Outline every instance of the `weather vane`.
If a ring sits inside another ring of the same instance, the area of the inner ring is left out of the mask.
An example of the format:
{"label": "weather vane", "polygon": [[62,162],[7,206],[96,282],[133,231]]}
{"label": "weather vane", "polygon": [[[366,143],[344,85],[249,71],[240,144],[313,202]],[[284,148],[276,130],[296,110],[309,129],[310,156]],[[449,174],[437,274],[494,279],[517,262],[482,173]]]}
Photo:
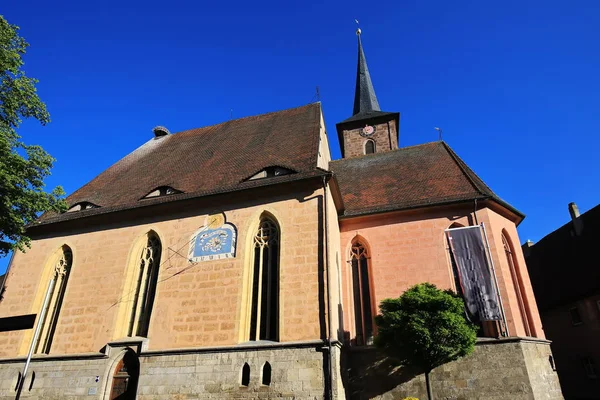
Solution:
{"label": "weather vane", "polygon": [[361,33],[361,30],[359,26],[359,22],[356,18],[355,20],[355,24],[356,23],[358,27],[356,33],[358,35],[362,34]]}

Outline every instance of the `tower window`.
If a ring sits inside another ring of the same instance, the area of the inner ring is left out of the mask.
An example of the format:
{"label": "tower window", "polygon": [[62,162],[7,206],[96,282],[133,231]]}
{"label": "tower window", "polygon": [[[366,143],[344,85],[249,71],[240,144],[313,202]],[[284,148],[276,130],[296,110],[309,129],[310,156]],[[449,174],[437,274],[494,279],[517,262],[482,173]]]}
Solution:
{"label": "tower window", "polygon": [[365,154],[371,154],[375,153],[375,142],[372,140],[367,140],[365,143]]}
{"label": "tower window", "polygon": [[161,255],[161,244],[159,238],[151,231],[147,236],[147,240],[141,251],[138,268],[133,303],[127,336],[147,336],[156,288]]}
{"label": "tower window", "polygon": [[34,351],[36,353],[49,353],[56,327],[66,288],[67,283],[70,273],[72,262],[72,254],[71,249],[67,246],[63,246],[61,253],[54,266],[50,290],[49,299],[44,319],[41,323],[41,330]]}
{"label": "tower window", "polygon": [[372,344],[373,334],[373,322],[372,311],[371,294],[369,278],[369,272],[368,257],[366,249],[360,242],[356,242],[352,247],[350,256],[351,256],[354,308],[356,336],[356,345]]}
{"label": "tower window", "polygon": [[254,238],[254,262],[253,267],[251,312],[249,340],[269,340],[278,341],[279,301],[279,229],[275,222],[266,216],[261,221],[257,232]]}

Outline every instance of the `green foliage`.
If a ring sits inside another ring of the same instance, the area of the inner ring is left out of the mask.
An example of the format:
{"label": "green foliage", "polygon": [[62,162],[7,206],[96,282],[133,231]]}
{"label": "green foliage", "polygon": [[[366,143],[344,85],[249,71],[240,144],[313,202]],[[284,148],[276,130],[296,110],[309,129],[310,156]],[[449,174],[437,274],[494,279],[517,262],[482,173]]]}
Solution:
{"label": "green foliage", "polygon": [[26,226],[34,221],[40,213],[48,211],[64,211],[66,205],[62,198],[64,192],[60,186],[49,193],[44,192],[44,179],[49,175],[54,159],[39,146],[23,144],[16,131],[24,118],[34,118],[44,125],[51,121],[45,105],[37,95],[36,86],[37,80],[26,76],[22,69],[23,63],[22,58],[29,44],[18,33],[18,27],[10,24],[0,15],[0,257],[4,256],[13,248],[24,250],[30,241],[26,234]]}
{"label": "green foliage", "polygon": [[378,333],[375,339],[375,344],[387,353],[391,357],[406,365],[410,365],[421,369],[427,373],[438,366],[469,354],[473,351],[476,340],[477,328],[464,317],[464,301],[453,292],[439,290],[434,284],[424,283],[413,286],[396,299],[384,299],[381,304],[381,315],[376,316],[376,322],[378,326]]}
{"label": "green foliage", "polygon": [[419,400],[418,398],[412,397],[407,397],[403,399],[401,400]]}

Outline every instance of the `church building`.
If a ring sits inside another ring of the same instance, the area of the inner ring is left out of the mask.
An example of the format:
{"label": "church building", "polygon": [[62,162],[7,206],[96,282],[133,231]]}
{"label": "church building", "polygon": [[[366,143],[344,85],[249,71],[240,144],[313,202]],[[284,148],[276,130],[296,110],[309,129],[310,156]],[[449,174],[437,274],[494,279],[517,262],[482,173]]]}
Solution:
{"label": "church building", "polygon": [[[374,322],[381,300],[398,296],[412,285],[425,282],[463,293],[447,232],[450,228],[483,226],[503,320],[480,321],[480,337],[472,355],[434,370],[431,375],[436,397],[449,399],[492,398],[562,399],[519,241],[517,226],[525,216],[494,193],[444,141],[401,147],[399,112],[381,111],[368,69],[359,31],[356,88],[352,115],[336,125],[343,158],[332,161],[328,142],[337,138],[326,130],[320,102],[175,133],[157,126],[149,140],[68,197],[68,212],[44,215],[27,230],[33,242],[28,252],[16,252],[8,269],[0,309],[0,321],[13,321],[0,328],[0,399],[28,398],[51,399],[353,399],[425,397],[424,376],[409,376],[389,362],[372,345],[378,330]],[[20,327],[15,321],[31,321]]]}

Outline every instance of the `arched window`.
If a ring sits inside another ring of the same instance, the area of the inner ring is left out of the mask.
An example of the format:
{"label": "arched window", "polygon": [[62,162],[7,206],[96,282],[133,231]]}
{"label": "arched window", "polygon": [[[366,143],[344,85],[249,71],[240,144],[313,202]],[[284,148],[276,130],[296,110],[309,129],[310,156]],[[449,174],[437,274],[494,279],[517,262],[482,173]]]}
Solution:
{"label": "arched window", "polygon": [[161,257],[162,247],[158,236],[155,232],[150,231],[137,241],[133,248],[127,269],[123,291],[120,301],[120,307],[116,327],[115,338],[121,338],[125,336],[147,336],[152,309],[155,295]]}
{"label": "arched window", "polygon": [[113,373],[110,395],[109,399],[114,400],[132,400],[136,398],[137,389],[139,374],[139,361],[137,355],[132,350],[128,350],[117,365]]}
{"label": "arched window", "polygon": [[243,366],[242,370],[241,379],[241,385],[244,386],[248,386],[250,381],[250,367],[247,362]]}
{"label": "arched window", "polygon": [[373,337],[373,323],[371,293],[369,278],[369,257],[366,249],[364,245],[357,240],[352,246],[350,255],[351,261],[355,325],[356,336],[355,343],[357,345],[371,344]]}
{"label": "arched window", "polygon": [[[40,334],[34,348],[34,353],[49,353],[51,347],[63,300],[72,264],[72,252],[70,248],[65,245],[60,250],[57,257],[54,262],[51,280],[50,293],[44,320],[41,323],[41,327]],[[47,286],[43,285],[43,290],[46,290]]]}
{"label": "arched window", "polygon": [[269,386],[270,386],[271,382],[271,373],[272,371],[271,366],[269,362],[265,362],[262,372],[262,385]]}
{"label": "arched window", "polygon": [[371,154],[375,153],[375,143],[374,141],[369,139],[365,143],[365,154]]}
{"label": "arched window", "polygon": [[527,307],[525,293],[524,293],[522,280],[512,247],[504,232],[502,234],[502,240],[504,249],[511,275],[518,303],[525,332],[527,336],[532,336],[532,328],[530,322],[530,318]]}
{"label": "arched window", "polygon": [[249,335],[249,340],[268,340],[277,341],[279,332],[279,241],[280,236],[278,226],[270,217],[264,216],[261,220],[253,241],[254,247],[254,254],[252,275],[250,328]]}

